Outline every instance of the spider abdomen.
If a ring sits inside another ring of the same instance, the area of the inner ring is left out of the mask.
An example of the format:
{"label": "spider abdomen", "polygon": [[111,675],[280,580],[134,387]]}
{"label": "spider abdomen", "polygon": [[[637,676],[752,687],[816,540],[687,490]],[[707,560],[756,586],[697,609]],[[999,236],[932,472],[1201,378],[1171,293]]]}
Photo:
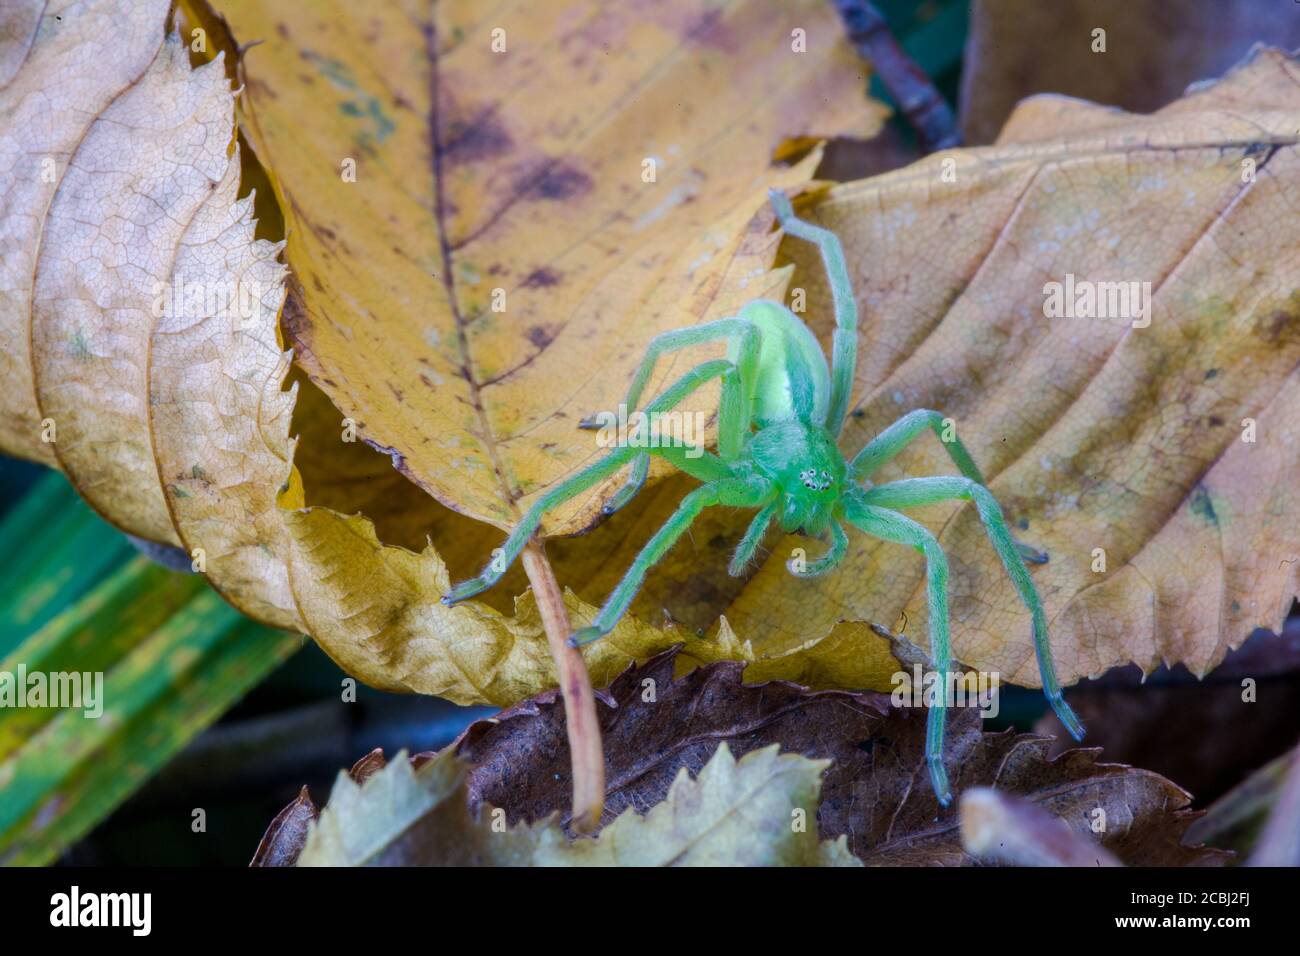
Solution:
{"label": "spider abdomen", "polygon": [[[752,419],[762,425],[803,417],[824,423],[830,402],[831,382],[826,359],[814,335],[798,317],[783,305],[768,300],[757,300],[747,304],[738,315],[759,328],[760,344],[756,386],[753,398]],[[811,394],[799,394],[810,387]]]}

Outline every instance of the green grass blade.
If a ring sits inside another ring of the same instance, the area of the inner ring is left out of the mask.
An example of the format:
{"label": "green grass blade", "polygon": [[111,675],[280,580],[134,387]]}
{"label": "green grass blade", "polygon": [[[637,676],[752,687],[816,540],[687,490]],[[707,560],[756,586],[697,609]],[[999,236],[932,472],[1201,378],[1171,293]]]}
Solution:
{"label": "green grass blade", "polygon": [[131,559],[137,552],[120,532],[106,524],[79,498],[61,474],[52,473],[41,478],[0,523],[0,655],[5,655],[46,623],[62,609],[95,586],[109,571]]}
{"label": "green grass blade", "polygon": [[[173,573],[140,556],[119,532],[105,524],[82,503],[60,475],[44,477],[0,523],[0,791],[0,864],[47,865],[125,800],[189,742],[302,645],[302,638],[253,623],[222,601],[199,575]],[[102,673],[102,715],[88,718],[82,709],[6,705],[3,690],[21,671],[27,674]],[[177,822],[177,832],[188,833],[189,819]]]}

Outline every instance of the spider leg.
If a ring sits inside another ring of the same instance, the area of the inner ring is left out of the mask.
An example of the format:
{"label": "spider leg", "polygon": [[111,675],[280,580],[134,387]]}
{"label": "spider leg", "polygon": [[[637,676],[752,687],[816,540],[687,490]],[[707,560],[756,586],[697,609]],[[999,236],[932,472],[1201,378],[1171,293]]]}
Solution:
{"label": "spider leg", "polygon": [[757,513],[744,534],[734,553],[728,568],[728,573],[734,577],[740,576],[749,563],[781,504],[781,498],[777,496]]}
{"label": "spider leg", "polygon": [[947,700],[948,674],[951,664],[947,591],[948,569],[947,559],[933,534],[917,522],[892,510],[867,503],[861,498],[850,498],[845,501],[845,518],[863,532],[885,540],[913,547],[925,556],[927,564],[927,591],[931,653],[936,669],[935,693],[931,699],[927,715],[926,759],[934,791],[940,803],[945,806],[950,804],[952,796],[943,761],[943,743]]}
{"label": "spider leg", "polygon": [[[539,525],[545,512],[554,508],[614,474],[640,453],[659,455],[693,477],[710,482],[729,477],[731,468],[711,453],[695,455],[687,448],[667,446],[645,450],[625,446],[618,449],[569,478],[540,497],[511,532],[500,553],[480,575],[454,586],[441,599],[443,604],[453,604],[479,593],[494,585],[518,556]],[[725,359],[703,363],[685,374],[648,406],[648,411],[663,411],[671,408],[700,386],[713,379],[735,374],[735,366]]]}
{"label": "spider leg", "polygon": [[[981,471],[963,442],[955,435],[949,440],[943,439],[944,417],[939,411],[918,409],[904,415],[869,442],[850,462],[850,473],[859,481],[865,480],[881,466],[899,454],[910,442],[927,429],[933,431],[964,477],[980,485],[986,485]],[[1038,564],[1046,563],[1047,558],[1039,550],[1012,538],[1017,549],[1025,560]]]}
{"label": "spider leg", "polygon": [[954,435],[951,441],[942,440],[944,417],[940,412],[926,409],[917,409],[904,415],[871,440],[850,462],[850,472],[856,480],[861,481],[866,479],[884,464],[896,456],[921,433],[929,428],[936,434],[963,476],[980,484],[985,484],[981,472],[961,440]]}
{"label": "spider leg", "polygon": [[637,556],[590,626],[581,629],[571,636],[570,645],[578,646],[594,641],[610,632],[628,608],[648,572],[686,531],[697,516],[707,507],[715,505],[754,507],[766,501],[773,492],[772,482],[761,478],[730,478],[712,482],[695,489],[684,497],[677,510],[656,533]]}
{"label": "spider leg", "polygon": [[787,562],[787,568],[792,575],[801,578],[812,578],[824,574],[839,564],[847,551],[848,539],[841,525],[836,521],[832,520],[830,524],[830,531],[832,539],[830,547],[821,557],[804,565],[802,570],[797,570],[798,566],[794,560]]}
{"label": "spider leg", "polygon": [[832,390],[825,426],[832,435],[838,437],[842,429],[851,395],[856,370],[858,311],[841,243],[838,237],[830,230],[810,224],[796,217],[788,196],[777,190],[769,190],[769,197],[781,227],[787,234],[814,243],[820,251],[832,291],[836,323],[832,341]]}
{"label": "spider leg", "polygon": [[[759,337],[757,328],[746,319],[733,317],[718,320],[693,327],[665,332],[651,340],[625,397],[624,406],[629,414],[636,409],[660,356],[668,352],[723,339],[730,340],[729,357],[737,367],[737,375],[723,380],[719,414],[718,448],[723,460],[733,460],[743,446],[744,436],[749,430],[749,410],[754,391],[759,354]],[[612,514],[628,503],[642,488],[648,476],[650,456],[644,453],[636,456],[628,480],[603,508],[605,514]],[[593,420],[584,420],[580,427],[598,427]]]}
{"label": "spider leg", "polygon": [[887,508],[904,508],[957,499],[973,500],[990,540],[998,554],[1023,603],[1031,613],[1033,637],[1044,693],[1060,721],[1077,741],[1082,739],[1084,730],[1076,715],[1064,700],[1054,667],[1045,612],[1031,577],[1020,556],[997,501],[988,489],[971,479],[954,477],[927,477],[904,480],[875,487],[861,495],[864,502]]}

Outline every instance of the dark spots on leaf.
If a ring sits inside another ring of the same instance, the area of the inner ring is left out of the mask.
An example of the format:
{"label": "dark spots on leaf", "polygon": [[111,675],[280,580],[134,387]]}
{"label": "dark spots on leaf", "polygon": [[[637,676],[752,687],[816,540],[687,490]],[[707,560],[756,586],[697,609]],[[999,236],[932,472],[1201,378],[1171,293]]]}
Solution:
{"label": "dark spots on leaf", "polygon": [[1017,520],[1017,527],[1023,530],[1028,530],[1030,525],[1028,518],[1022,517]]}
{"label": "dark spots on leaf", "polygon": [[404,395],[403,391],[391,382],[388,382],[388,387],[399,403],[404,402]]}
{"label": "dark spots on leaf", "polygon": [[331,228],[320,225],[314,225],[310,228],[317,234],[331,241],[337,241],[337,234]]}
{"label": "dark spots on leaf", "polygon": [[1214,378],[1218,375],[1219,371],[1217,368],[1213,368],[1206,371],[1205,376],[1204,375],[1205,380],[1209,380]]}
{"label": "dark spots on leaf", "polygon": [[590,192],[593,187],[593,182],[587,174],[570,163],[561,160],[547,164],[531,182],[523,182],[521,191],[529,198],[558,201],[571,199]]}
{"label": "dark spots on leaf", "polygon": [[84,333],[80,330],[76,330],[69,338],[69,351],[76,358],[80,360],[86,360],[92,358],[93,354],[88,341]]}
{"label": "dark spots on leaf", "polygon": [[1211,525],[1218,526],[1218,518],[1214,508],[1207,488],[1202,484],[1198,484],[1193,491],[1189,504],[1190,510]]}
{"label": "dark spots on leaf", "polygon": [[702,14],[689,23],[682,34],[683,40],[686,44],[737,55],[742,52],[742,43],[734,27],[724,20],[724,10],[719,7]]}
{"label": "dark spots on leaf", "polygon": [[1258,320],[1256,324],[1256,333],[1266,342],[1270,344],[1279,344],[1285,332],[1295,333],[1300,332],[1300,320],[1294,315],[1279,309]]}
{"label": "dark spots on leaf", "polygon": [[314,65],[327,80],[340,89],[349,90],[357,90],[357,85],[348,68],[344,63],[336,59],[322,55],[312,50],[304,49],[299,51],[300,57]]}
{"label": "dark spots on leaf", "polygon": [[286,25],[282,22],[277,22],[275,26],[275,30],[280,37],[286,39],[289,37],[289,31]]}
{"label": "dark spots on leaf", "polygon": [[533,270],[524,280],[521,287],[528,288],[539,288],[557,285],[560,280],[559,274],[547,266]]}
{"label": "dark spots on leaf", "polygon": [[510,152],[515,147],[512,138],[495,114],[496,110],[494,106],[468,119],[448,119],[443,136],[442,155],[449,164],[461,164],[479,162],[499,157]]}
{"label": "dark spots on leaf", "polygon": [[425,373],[421,373],[419,377],[422,383],[427,387],[432,389],[436,387],[434,383]]}
{"label": "dark spots on leaf", "polygon": [[1225,423],[1221,417],[1217,416],[1209,416],[1208,422],[1211,427],[1222,427]]}
{"label": "dark spots on leaf", "polygon": [[539,349],[544,349],[550,344],[554,337],[554,332],[542,326],[534,326],[529,328],[526,334],[530,342]]}
{"label": "dark spots on leaf", "polygon": [[325,289],[320,279],[317,275],[313,274],[311,278],[313,288],[320,293],[324,293]]}

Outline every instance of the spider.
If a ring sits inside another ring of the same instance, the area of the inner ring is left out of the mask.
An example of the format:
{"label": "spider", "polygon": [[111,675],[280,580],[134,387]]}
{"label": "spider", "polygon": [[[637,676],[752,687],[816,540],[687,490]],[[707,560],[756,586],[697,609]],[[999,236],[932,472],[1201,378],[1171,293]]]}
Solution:
{"label": "spider", "polygon": [[[948,561],[933,533],[898,510],[953,499],[972,500],[991,542],[1032,618],[1032,633],[1044,691],[1058,717],[1075,739],[1082,739],[1083,727],[1064,700],[1054,671],[1044,609],[1001,510],[962,441],[946,432],[941,413],[920,408],[902,416],[847,461],[836,445],[846,417],[856,366],[858,313],[842,249],[836,234],[797,218],[786,194],[772,189],[769,197],[784,233],[817,245],[830,281],[836,322],[830,368],[811,330],[783,304],[759,299],[748,303],[735,316],[661,334],[652,340],[628,390],[625,407],[635,410],[660,356],[667,352],[725,339],[729,357],[698,364],[647,405],[645,413],[666,412],[707,381],[722,380],[716,454],[671,443],[651,447],[629,442],[541,496],[509,536],[497,560],[479,576],[453,587],[441,600],[456,604],[494,585],[535,532],[544,513],[631,465],[628,480],[602,509],[609,515],[627,503],[644,485],[652,454],[701,481],[643,548],[591,624],[572,635],[570,644],[577,647],[608,634],[630,605],[648,573],[706,507],[718,505],[759,509],[734,552],[728,571],[737,577],[745,570],[773,520],[786,532],[830,541],[824,553],[813,561],[789,561],[786,568],[798,578],[813,578],[831,571],[847,553],[845,523],[883,540],[915,548],[925,557],[930,639],[937,688],[946,688],[951,662],[947,587]],[[874,486],[868,478],[927,429],[938,435],[962,476],[919,477]],[[927,716],[926,759],[934,791],[942,806],[951,803],[951,791],[942,759],[946,693],[934,695]]]}

